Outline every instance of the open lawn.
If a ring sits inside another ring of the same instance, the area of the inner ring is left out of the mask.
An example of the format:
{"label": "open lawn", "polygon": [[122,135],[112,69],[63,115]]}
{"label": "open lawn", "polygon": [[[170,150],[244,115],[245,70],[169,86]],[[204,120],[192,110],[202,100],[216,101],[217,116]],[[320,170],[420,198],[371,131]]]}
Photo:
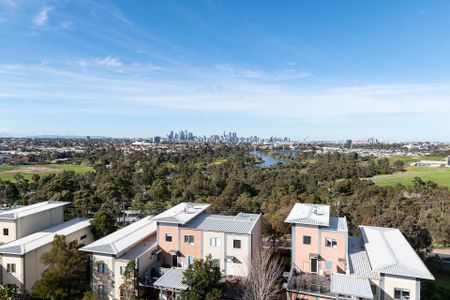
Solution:
{"label": "open lawn", "polygon": [[410,167],[406,167],[406,172],[400,172],[392,174],[386,175],[378,175],[369,179],[373,181],[377,184],[383,186],[391,186],[399,183],[406,186],[410,186],[412,182],[415,177],[419,177],[425,181],[430,180],[436,183],[441,186],[445,187],[450,188],[450,168],[442,167],[438,168],[426,167]]}
{"label": "open lawn", "polygon": [[18,174],[22,175],[26,179],[31,179],[34,174],[38,174],[40,175],[60,173],[64,171],[73,171],[77,173],[82,173],[95,170],[91,167],[81,165],[59,164],[41,164],[39,165],[0,165],[0,179],[14,181],[14,176]]}

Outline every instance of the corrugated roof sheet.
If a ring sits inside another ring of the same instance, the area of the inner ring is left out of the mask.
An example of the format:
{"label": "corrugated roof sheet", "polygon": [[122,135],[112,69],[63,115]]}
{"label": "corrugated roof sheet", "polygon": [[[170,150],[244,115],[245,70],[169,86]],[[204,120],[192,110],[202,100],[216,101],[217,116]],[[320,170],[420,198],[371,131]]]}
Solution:
{"label": "corrugated roof sheet", "polygon": [[364,244],[362,238],[350,236],[348,242],[349,260],[349,264],[350,274],[353,275],[370,278],[375,278],[376,274],[371,268],[368,256],[363,246]]}
{"label": "corrugated roof sheet", "polygon": [[402,234],[398,229],[367,226],[360,226],[360,230],[364,241],[364,245],[372,268],[375,271],[382,273],[415,278],[429,279],[434,280],[434,276],[430,272]]}
{"label": "corrugated roof sheet", "polygon": [[330,217],[330,224],[328,228],[326,229],[331,230],[342,231],[347,232],[348,230],[347,222],[345,217]]}
{"label": "corrugated roof sheet", "polygon": [[84,228],[91,226],[90,219],[80,218],[76,218],[71,220],[55,226],[49,228],[39,232],[34,233],[30,235],[0,246],[0,253],[6,255],[4,254],[9,254],[22,255],[26,253],[36,249],[53,242],[55,235],[68,235],[72,233],[76,232]]}
{"label": "corrugated roof sheet", "polygon": [[308,225],[329,226],[330,220],[330,206],[328,205],[315,204],[303,203],[296,203],[289,214],[285,221],[285,222],[290,223],[304,224]]}
{"label": "corrugated roof sheet", "polygon": [[82,251],[96,253],[109,254],[118,256],[123,254],[135,245],[155,234],[156,234],[157,224],[152,218],[152,216],[148,216],[121,229],[110,234],[80,249]]}
{"label": "corrugated roof sheet", "polygon": [[185,224],[194,218],[208,208],[210,204],[195,203],[183,202],[157,215],[153,219],[159,222],[171,223],[180,224]]}
{"label": "corrugated roof sheet", "polygon": [[216,215],[208,214],[203,214],[195,218],[185,225],[186,228],[190,228],[197,229],[205,231],[210,231],[231,233],[244,234],[250,234],[254,226],[258,220],[260,216],[259,214],[241,213],[235,216]]}
{"label": "corrugated roof sheet", "polygon": [[155,281],[154,286],[157,288],[161,289],[180,290],[186,290],[190,287],[187,285],[182,283],[183,277],[183,269],[181,268],[171,268],[166,270],[165,270],[163,275]]}
{"label": "corrugated roof sheet", "polygon": [[0,212],[0,219],[4,219],[13,220],[44,211],[52,209],[70,204],[70,202],[52,201],[46,201],[38,203],[21,207]]}
{"label": "corrugated roof sheet", "polygon": [[360,297],[368,299],[373,299],[373,295],[371,289],[369,280],[366,278],[362,278],[354,276],[342,274],[333,273],[331,276],[331,280],[330,291],[333,293],[346,295]]}

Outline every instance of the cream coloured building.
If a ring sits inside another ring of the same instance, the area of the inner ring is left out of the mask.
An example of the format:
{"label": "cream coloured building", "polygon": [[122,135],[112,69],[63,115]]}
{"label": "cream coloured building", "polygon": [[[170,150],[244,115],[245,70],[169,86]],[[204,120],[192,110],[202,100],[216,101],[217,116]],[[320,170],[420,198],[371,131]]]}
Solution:
{"label": "cream coloured building", "polygon": [[99,299],[109,299],[113,300],[123,298],[124,292],[122,285],[124,281],[123,277],[125,269],[130,262],[134,261],[139,278],[140,285],[145,286],[149,279],[151,267],[158,265],[158,247],[156,243],[156,222],[153,221],[150,215],[92,243],[79,250],[90,253],[91,259],[91,288]]}
{"label": "cream coloured building", "polygon": [[48,201],[42,202],[17,208],[4,210],[0,211],[0,244],[4,244],[21,238],[49,227],[51,227],[64,222],[64,206],[68,205],[70,202]]}
{"label": "cream coloured building", "polygon": [[40,279],[41,275],[47,267],[41,260],[42,254],[50,251],[53,240],[56,235],[65,235],[68,242],[76,240],[81,244],[88,244],[92,242],[93,238],[90,227],[91,227],[90,220],[82,218],[76,218],[71,220],[32,234],[0,246],[0,253],[2,256],[2,262],[1,281],[3,285],[13,285],[17,287],[20,292],[31,291],[33,284]]}

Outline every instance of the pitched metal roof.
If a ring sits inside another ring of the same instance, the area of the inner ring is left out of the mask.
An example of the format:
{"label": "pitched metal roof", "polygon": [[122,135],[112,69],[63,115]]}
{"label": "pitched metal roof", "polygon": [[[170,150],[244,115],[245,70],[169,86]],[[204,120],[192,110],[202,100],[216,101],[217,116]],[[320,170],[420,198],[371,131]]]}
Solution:
{"label": "pitched metal roof", "polygon": [[398,229],[367,226],[359,226],[372,270],[382,273],[407,277],[427,279],[434,280],[434,277],[410,245],[406,239]]}
{"label": "pitched metal roof", "polygon": [[346,217],[330,217],[330,224],[328,228],[326,229],[331,230],[332,230],[348,232],[348,228],[347,224]]}
{"label": "pitched metal roof", "polygon": [[90,219],[80,218],[76,218],[71,220],[38,232],[32,234],[0,246],[0,253],[4,255],[9,254],[18,255],[22,255],[26,253],[36,249],[53,242],[55,235],[63,235],[65,236],[71,234],[87,227],[91,226]]}
{"label": "pitched metal roof", "polygon": [[362,278],[354,276],[343,274],[333,273],[331,276],[331,280],[330,291],[333,293],[346,295],[359,297],[369,299],[373,299],[373,295],[371,289],[369,280],[366,278]]}
{"label": "pitched metal roof", "polygon": [[177,290],[186,290],[190,287],[187,285],[182,283],[183,277],[183,273],[184,269],[180,268],[174,268],[166,269],[162,268],[160,269],[164,272],[162,276],[155,281],[154,285],[155,287],[160,289]]}
{"label": "pitched metal roof", "polygon": [[373,271],[370,265],[369,259],[363,245],[364,245],[363,238],[350,236],[348,240],[349,262],[349,267],[351,276],[352,275],[363,277],[372,278],[376,278],[376,272]]}
{"label": "pitched metal roof", "polygon": [[330,206],[328,205],[315,204],[303,203],[296,203],[289,214],[285,221],[285,222],[290,223],[304,224],[308,225],[329,226],[330,224]]}
{"label": "pitched metal roof", "polygon": [[234,216],[219,215],[207,214],[203,214],[195,218],[185,225],[186,228],[191,228],[206,231],[224,232],[228,233],[247,234],[251,234],[254,226],[260,218],[259,214],[238,213],[238,215]]}
{"label": "pitched metal roof", "polygon": [[157,223],[152,218],[152,216],[148,216],[121,229],[114,232],[90,244],[80,249],[81,251],[119,256],[130,250],[129,249],[138,244],[142,241],[147,239],[156,233]]}
{"label": "pitched metal roof", "polygon": [[70,204],[70,202],[52,201],[46,201],[20,207],[19,208],[9,209],[5,211],[0,211],[0,219],[7,220],[13,220],[44,211],[52,209]]}
{"label": "pitched metal roof", "polygon": [[180,224],[185,224],[200,214],[210,206],[210,204],[195,203],[183,202],[157,215],[153,219],[159,222],[171,223]]}

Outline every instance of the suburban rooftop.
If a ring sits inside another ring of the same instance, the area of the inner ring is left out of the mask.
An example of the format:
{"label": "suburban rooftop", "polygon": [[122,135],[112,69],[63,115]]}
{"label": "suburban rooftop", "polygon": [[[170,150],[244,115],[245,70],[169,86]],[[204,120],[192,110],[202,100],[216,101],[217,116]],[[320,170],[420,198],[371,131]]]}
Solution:
{"label": "suburban rooftop", "polygon": [[0,219],[14,220],[45,211],[70,204],[70,202],[50,201],[45,201],[34,204],[8,210],[2,211],[0,213]]}
{"label": "suburban rooftop", "polygon": [[246,234],[251,234],[254,226],[258,222],[260,215],[258,214],[240,213],[234,216],[219,215],[207,214],[203,214],[195,218],[185,225],[186,227],[205,231],[210,231],[231,233]]}
{"label": "suburban rooftop", "polygon": [[159,222],[180,224],[184,225],[185,224],[206,210],[210,205],[210,204],[191,203],[187,202],[183,202],[159,214],[152,219]]}
{"label": "suburban rooftop", "polygon": [[124,254],[134,246],[140,243],[156,232],[157,224],[152,218],[152,216],[148,216],[129,225],[106,236],[80,249],[81,251],[106,254],[119,256]]}
{"label": "suburban rooftop", "polygon": [[387,274],[409,277],[434,280],[433,276],[413,249],[403,235],[398,229],[390,228],[385,228],[369,226],[359,226],[372,270],[382,273]]}
{"label": "suburban rooftop", "polygon": [[296,203],[289,214],[285,221],[285,222],[290,223],[302,224],[311,225],[326,226],[330,226],[330,206],[328,205],[315,204],[303,203]]}
{"label": "suburban rooftop", "polygon": [[11,242],[0,246],[0,253],[4,255],[6,254],[21,255],[29,252],[51,243],[54,239],[55,235],[68,235],[90,226],[90,219],[82,218],[76,218],[71,220],[49,228],[32,234]]}

